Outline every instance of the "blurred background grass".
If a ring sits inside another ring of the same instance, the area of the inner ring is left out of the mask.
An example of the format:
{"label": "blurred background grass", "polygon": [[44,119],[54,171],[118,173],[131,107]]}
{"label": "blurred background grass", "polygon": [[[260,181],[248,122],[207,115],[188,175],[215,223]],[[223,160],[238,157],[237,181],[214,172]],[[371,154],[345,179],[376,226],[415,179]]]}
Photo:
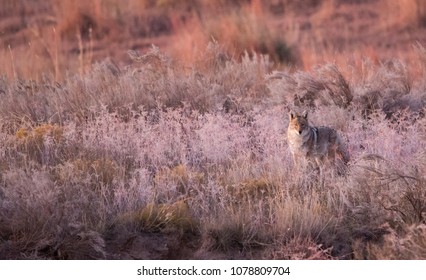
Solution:
{"label": "blurred background grass", "polygon": [[129,49],[145,51],[153,44],[159,46],[162,51],[188,65],[199,59],[208,43],[213,40],[217,40],[229,56],[237,59],[246,51],[268,54],[278,67],[293,66],[306,69],[325,61],[344,64],[358,56],[366,56],[375,61],[392,58],[400,58],[414,64],[410,50],[416,41],[424,45],[426,38],[426,3],[421,0],[402,0],[398,1],[376,0],[311,0],[302,2],[293,0],[193,0],[187,1],[165,0],[129,0],[117,1],[111,0],[77,1],[41,0],[0,0],[0,21],[0,72],[10,77],[22,77],[39,81],[43,73],[53,74],[57,80],[62,79],[69,73],[86,73],[94,62],[110,57],[115,63],[124,64],[130,62],[125,52]]}

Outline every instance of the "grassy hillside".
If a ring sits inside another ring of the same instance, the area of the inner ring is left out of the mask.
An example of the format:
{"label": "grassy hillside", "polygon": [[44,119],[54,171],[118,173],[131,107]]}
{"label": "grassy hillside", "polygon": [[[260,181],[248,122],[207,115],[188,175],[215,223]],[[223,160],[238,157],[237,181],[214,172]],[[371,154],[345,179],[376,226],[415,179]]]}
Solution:
{"label": "grassy hillside", "polygon": [[[3,75],[0,81],[0,259],[258,259],[426,259],[426,150],[426,120],[425,116],[426,84],[426,50],[419,44],[410,53],[417,63],[408,65],[397,59],[376,63],[368,59],[355,60],[352,64],[321,64],[311,70],[278,71],[268,57],[250,52],[236,58],[228,55],[226,48],[217,43],[210,43],[190,66],[178,59],[171,58],[155,47],[142,54],[131,51],[128,58],[134,61],[125,68],[107,60],[97,63],[85,72],[70,74],[57,81],[53,75],[45,75],[37,80]],[[323,175],[295,170],[285,139],[289,109],[309,109],[312,124],[331,126],[340,131],[350,151],[351,159],[346,176],[341,176],[328,169]]]}

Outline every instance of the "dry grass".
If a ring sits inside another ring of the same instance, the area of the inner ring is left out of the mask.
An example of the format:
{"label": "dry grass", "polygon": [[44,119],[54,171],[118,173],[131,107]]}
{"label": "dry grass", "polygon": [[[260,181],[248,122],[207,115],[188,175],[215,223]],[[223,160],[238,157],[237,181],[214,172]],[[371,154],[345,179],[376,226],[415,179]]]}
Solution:
{"label": "dry grass", "polygon": [[389,17],[390,25],[395,25],[400,28],[418,26],[425,26],[426,22],[426,2],[419,0],[402,0],[404,1],[389,2],[388,5]]}
{"label": "dry grass", "polygon": [[[421,41],[405,51],[408,62],[394,54],[391,59],[381,60],[378,51],[353,44],[389,32],[409,35],[424,25],[424,2],[414,0],[388,4],[388,18],[371,8],[384,7],[382,2],[354,1],[222,1],[199,0],[187,1],[109,1],[54,1],[54,6],[35,1],[3,1],[4,46],[0,51],[0,98],[0,259],[7,259],[237,259],[425,259],[426,173],[425,129],[426,53]],[[320,176],[316,171],[296,169],[293,165],[285,137],[288,109],[300,110],[309,109],[313,124],[330,126],[340,131],[351,155],[347,173],[342,177],[327,169]],[[353,19],[355,29],[337,33],[335,29],[350,21],[355,4],[364,22]],[[174,43],[166,50],[150,44],[163,39]],[[126,67],[114,62],[118,48]],[[10,11],[21,11],[19,18],[9,17]],[[363,23],[374,26],[366,31]],[[352,33],[365,34],[354,39]],[[402,10],[396,17],[394,9]],[[284,15],[288,20],[276,20]],[[22,18],[32,19],[24,24]]]}
{"label": "dry grass", "polygon": [[191,64],[198,58],[197,53],[204,50],[205,46],[213,39],[219,42],[227,53],[236,58],[241,57],[246,51],[269,55],[272,60],[278,63],[286,64],[295,63],[295,58],[290,47],[280,32],[274,30],[268,25],[267,14],[259,1],[253,1],[250,6],[244,6],[239,9],[231,9],[226,13],[218,13],[206,14],[200,18],[193,18],[188,26],[177,32],[176,37],[177,41],[172,48],[172,55]]}
{"label": "dry grass", "polygon": [[[258,55],[244,57],[241,61],[230,58],[223,60],[223,49],[217,44],[210,44],[203,59],[195,63],[190,71],[179,62],[169,58],[156,48],[143,55],[131,51],[134,63],[131,67],[121,68],[107,61],[94,66],[89,73],[67,78],[61,85],[51,81],[1,80],[2,98],[0,114],[0,258],[5,259],[38,259],[215,258],[354,259],[424,259],[425,189],[425,104],[417,101],[424,99],[425,81],[409,74],[420,70],[396,60],[378,66],[371,64],[362,72],[343,72],[336,65],[326,64],[311,71],[277,72],[272,73],[269,59]],[[288,108],[299,109],[310,108],[313,124],[328,125],[340,130],[346,140],[352,159],[344,177],[325,170],[323,176],[309,170],[295,171],[285,138]]]}
{"label": "dry grass", "polygon": [[0,58],[7,63],[0,64],[0,71],[10,78],[22,78],[40,81],[46,74],[54,76],[56,81],[63,81],[70,72],[84,74],[89,71],[93,63],[110,57],[117,62],[129,61],[126,57],[126,49],[148,50],[152,43],[158,45],[175,59],[178,59],[188,67],[200,60],[207,44],[213,40],[218,41],[229,58],[240,59],[246,52],[268,54],[273,62],[284,67],[297,65],[307,70],[318,64],[331,63],[345,65],[355,55],[368,56],[373,60],[395,57],[416,61],[406,53],[417,40],[424,45],[425,5],[421,0],[392,1],[355,1],[315,0],[302,2],[291,0],[270,1],[262,0],[214,1],[207,0],[173,1],[100,0],[92,1],[20,1],[13,4],[9,1],[4,0],[0,25],[2,44],[0,48]]}

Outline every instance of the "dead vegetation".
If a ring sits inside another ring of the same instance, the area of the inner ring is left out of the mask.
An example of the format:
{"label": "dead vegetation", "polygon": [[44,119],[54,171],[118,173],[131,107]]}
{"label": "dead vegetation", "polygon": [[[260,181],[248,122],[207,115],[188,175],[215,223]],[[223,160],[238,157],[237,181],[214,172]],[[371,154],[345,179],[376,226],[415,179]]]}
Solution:
{"label": "dead vegetation", "polygon": [[[409,75],[414,69],[397,60],[371,66],[365,76],[351,76],[330,63],[310,71],[273,72],[268,59],[257,54],[247,55],[241,60],[222,60],[222,48],[213,42],[204,56],[190,71],[155,48],[143,55],[134,54],[135,63],[123,69],[106,61],[95,66],[89,74],[72,76],[60,84],[48,79],[36,81],[2,79],[0,162],[0,258],[5,259],[121,259],[135,258],[164,259],[198,258],[373,259],[424,259],[425,189],[425,131],[424,103],[389,110],[389,104],[414,104],[424,96],[425,82]],[[308,108],[314,124],[328,124],[342,131],[352,158],[345,176],[326,173],[322,175],[294,171],[285,136],[288,108]],[[235,110],[223,108],[228,100],[232,100]]]}
{"label": "dead vegetation", "polygon": [[[270,7],[262,1],[220,1],[224,6],[213,5],[211,1],[128,1],[125,7],[116,1],[69,2],[59,1],[53,6],[35,4],[29,1],[5,1],[2,40],[12,47],[1,50],[0,105],[0,259],[425,259],[426,175],[425,129],[426,53],[421,41],[405,51],[406,57],[415,58],[408,62],[398,58],[384,59],[367,52],[366,56],[349,55],[344,51],[330,59],[329,51],[334,48],[324,44],[322,31],[333,32],[329,23],[353,21],[352,27],[366,35],[336,39],[342,51],[355,38],[360,42],[387,30],[409,34],[423,26],[424,8],[421,1],[407,0],[398,21],[390,16],[367,32],[356,18],[364,18],[368,23],[384,17],[375,10],[383,1],[309,1],[310,7],[295,1],[270,1]],[[351,155],[347,173],[343,177],[325,170],[323,174],[294,169],[285,136],[288,109],[310,110],[313,124],[330,126],[340,131]],[[262,19],[292,14],[300,25],[283,27],[291,34],[285,39],[274,32],[273,23]],[[184,51],[180,53],[153,46],[144,39],[173,36]],[[108,58],[94,63],[105,41],[112,53],[119,47],[125,66]],[[23,22],[9,17],[8,11],[18,11],[33,22]],[[124,47],[113,42],[125,41],[127,31],[137,39]],[[351,21],[348,9],[361,6]],[[305,37],[314,33],[313,41],[308,44]],[[28,49],[22,47],[28,39],[32,42]],[[219,16],[226,25],[213,21]],[[303,48],[314,45],[315,52]],[[277,62],[294,65],[286,68]]]}
{"label": "dead vegetation", "polygon": [[125,50],[132,49],[147,51],[153,43],[188,67],[200,60],[206,45],[213,39],[218,41],[228,56],[238,59],[247,51],[267,55],[282,68],[295,67],[309,69],[319,64],[334,63],[343,64],[366,56],[375,61],[396,58],[404,60],[408,63],[416,63],[410,51],[415,42],[425,43],[425,4],[420,0],[407,0],[393,4],[386,0],[356,1],[314,0],[301,2],[292,0],[274,0],[212,1],[208,0],[174,1],[105,0],[87,1],[56,1],[26,0],[16,1],[2,0],[0,28],[0,59],[6,62],[1,65],[0,71],[10,78],[22,78],[41,81],[48,72],[61,82],[66,79],[69,72],[78,72],[82,75],[88,73],[92,65],[109,57],[116,63],[129,63]]}

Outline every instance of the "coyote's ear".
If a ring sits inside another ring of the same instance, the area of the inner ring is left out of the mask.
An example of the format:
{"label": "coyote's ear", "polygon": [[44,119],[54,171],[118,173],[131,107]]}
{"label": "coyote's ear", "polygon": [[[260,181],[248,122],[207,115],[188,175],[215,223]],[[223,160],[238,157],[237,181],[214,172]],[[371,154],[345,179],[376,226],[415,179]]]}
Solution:
{"label": "coyote's ear", "polygon": [[305,109],[305,111],[303,111],[302,116],[303,118],[307,119],[308,115],[308,113]]}
{"label": "coyote's ear", "polygon": [[290,119],[294,119],[295,117],[295,113],[291,110],[290,109],[289,115]]}

